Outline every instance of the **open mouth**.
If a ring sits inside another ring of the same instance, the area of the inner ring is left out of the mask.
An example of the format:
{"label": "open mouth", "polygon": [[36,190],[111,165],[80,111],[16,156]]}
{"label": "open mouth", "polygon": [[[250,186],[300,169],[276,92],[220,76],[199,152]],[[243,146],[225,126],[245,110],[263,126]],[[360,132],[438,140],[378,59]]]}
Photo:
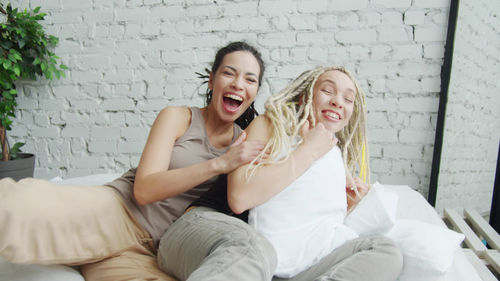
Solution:
{"label": "open mouth", "polygon": [[339,114],[335,112],[327,111],[325,111],[324,114],[330,119],[336,120],[340,120],[341,119]]}
{"label": "open mouth", "polygon": [[223,97],[223,104],[225,109],[230,112],[234,112],[237,111],[243,102],[243,98],[237,95],[231,94],[225,94]]}

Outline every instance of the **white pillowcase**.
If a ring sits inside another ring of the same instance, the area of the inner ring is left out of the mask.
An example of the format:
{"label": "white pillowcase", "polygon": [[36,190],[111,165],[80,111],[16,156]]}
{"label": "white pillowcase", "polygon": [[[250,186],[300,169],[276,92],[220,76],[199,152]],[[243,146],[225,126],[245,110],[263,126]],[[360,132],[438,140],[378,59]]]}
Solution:
{"label": "white pillowcase", "polygon": [[434,280],[449,270],[452,266],[455,254],[461,243],[465,237],[464,235],[448,229],[444,227],[430,224],[415,220],[398,220],[395,225],[386,236],[396,241],[402,251],[404,263],[403,270],[399,279],[401,281],[409,279],[415,281],[415,276],[419,276],[419,280]]}
{"label": "white pillowcase", "polygon": [[396,220],[396,216],[398,201],[398,195],[394,192],[376,182],[367,194],[347,216],[345,219],[344,224],[354,230],[360,237],[382,235],[388,232],[393,227]]}

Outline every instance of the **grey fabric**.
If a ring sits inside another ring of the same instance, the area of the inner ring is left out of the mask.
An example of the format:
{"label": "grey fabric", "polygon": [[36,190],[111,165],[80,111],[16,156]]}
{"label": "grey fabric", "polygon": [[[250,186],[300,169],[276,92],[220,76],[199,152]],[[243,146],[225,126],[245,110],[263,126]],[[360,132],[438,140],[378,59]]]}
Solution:
{"label": "grey fabric", "polygon": [[222,281],[226,280],[231,281],[244,281],[271,280],[276,264],[276,255],[274,249],[267,240],[257,233],[246,223],[236,218],[217,212],[212,209],[204,207],[196,207],[184,215],[171,225],[160,241],[158,252],[158,264],[162,270],[182,281],[186,280],[193,281],[198,280],[209,281],[213,280]]}
{"label": "grey fabric", "polygon": [[403,258],[400,250],[395,242],[385,237],[370,237],[368,238],[359,238],[349,241],[337,248],[324,258],[317,264],[310,268],[289,279],[284,279],[275,277],[272,281],[308,281],[312,280],[319,281],[364,281],[368,280],[373,281],[392,281],[397,279],[402,269],[403,263]]}

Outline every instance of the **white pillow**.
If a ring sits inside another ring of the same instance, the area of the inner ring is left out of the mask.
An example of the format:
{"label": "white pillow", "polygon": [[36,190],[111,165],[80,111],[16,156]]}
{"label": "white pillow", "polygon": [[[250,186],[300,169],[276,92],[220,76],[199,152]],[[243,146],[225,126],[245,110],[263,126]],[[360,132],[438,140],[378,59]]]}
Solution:
{"label": "white pillow", "polygon": [[396,216],[398,201],[398,195],[394,192],[376,182],[367,194],[347,216],[345,219],[344,224],[354,230],[360,237],[367,236],[382,235],[388,232],[393,226],[396,220]]}
{"label": "white pillow", "polygon": [[409,279],[415,280],[415,276],[419,276],[418,280],[433,280],[445,273],[451,268],[455,254],[461,243],[465,237],[464,235],[448,229],[444,227],[430,224],[414,220],[397,220],[395,226],[385,235],[396,241],[402,251],[404,264],[402,272],[399,279],[401,281]]}

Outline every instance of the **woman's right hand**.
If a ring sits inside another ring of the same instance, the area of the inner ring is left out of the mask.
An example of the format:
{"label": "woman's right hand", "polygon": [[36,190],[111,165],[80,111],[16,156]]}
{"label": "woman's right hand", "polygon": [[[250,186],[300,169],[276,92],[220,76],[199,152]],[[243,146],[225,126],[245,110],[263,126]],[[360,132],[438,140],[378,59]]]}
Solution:
{"label": "woman's right hand", "polygon": [[[230,147],[228,151],[217,159],[220,165],[221,173],[225,174],[229,173],[237,168],[241,166],[249,163],[259,155],[266,145],[265,142],[258,140],[246,140],[247,135],[245,131],[243,131],[234,143]],[[264,155],[264,160],[266,157]]]}
{"label": "woman's right hand", "polygon": [[325,127],[322,123],[318,123],[314,128],[311,128],[309,120],[308,119],[301,129],[300,134],[303,139],[303,144],[308,148],[310,152],[312,157],[316,160],[323,156],[328,152],[338,143],[338,139],[328,130]]}

